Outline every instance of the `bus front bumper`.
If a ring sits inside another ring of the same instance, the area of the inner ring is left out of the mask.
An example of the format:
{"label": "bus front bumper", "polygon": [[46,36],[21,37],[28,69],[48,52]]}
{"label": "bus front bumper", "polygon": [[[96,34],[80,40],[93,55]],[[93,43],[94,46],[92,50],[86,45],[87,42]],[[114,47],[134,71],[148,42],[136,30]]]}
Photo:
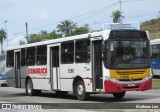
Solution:
{"label": "bus front bumper", "polygon": [[148,79],[147,81],[141,83],[137,83],[137,84],[133,82],[126,84],[119,84],[114,82],[108,81],[110,80],[105,80],[104,83],[104,89],[105,93],[119,93],[125,91],[143,91],[148,90],[152,88],[152,79]]}

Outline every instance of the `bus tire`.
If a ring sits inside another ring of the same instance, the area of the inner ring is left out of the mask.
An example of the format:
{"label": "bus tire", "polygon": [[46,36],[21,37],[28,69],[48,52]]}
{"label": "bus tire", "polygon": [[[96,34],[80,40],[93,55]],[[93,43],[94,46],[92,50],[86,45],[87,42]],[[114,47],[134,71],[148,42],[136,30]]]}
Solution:
{"label": "bus tire", "polygon": [[126,92],[124,91],[125,92],[117,93],[113,93],[113,96],[116,98],[123,98],[124,97]]}
{"label": "bus tire", "polygon": [[68,94],[68,91],[55,91],[57,95],[64,95]]}
{"label": "bus tire", "polygon": [[31,79],[28,79],[26,83],[26,94],[29,96],[34,96],[36,92],[33,88],[33,84]]}
{"label": "bus tire", "polygon": [[85,86],[83,81],[82,80],[78,80],[76,87],[76,95],[78,99],[78,100],[83,101],[87,100],[89,96],[89,93],[86,92]]}

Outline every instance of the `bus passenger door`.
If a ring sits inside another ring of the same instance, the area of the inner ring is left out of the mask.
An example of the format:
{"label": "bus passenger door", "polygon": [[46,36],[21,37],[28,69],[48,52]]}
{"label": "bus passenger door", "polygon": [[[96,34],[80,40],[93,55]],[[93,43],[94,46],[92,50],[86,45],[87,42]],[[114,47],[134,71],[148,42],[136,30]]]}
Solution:
{"label": "bus passenger door", "polygon": [[103,87],[103,83],[102,70],[102,51],[101,53],[102,49],[101,51],[102,47],[102,40],[96,40],[92,41],[92,66],[93,80],[93,87],[94,91],[102,91]]}
{"label": "bus passenger door", "polygon": [[20,51],[15,51],[15,86],[16,88],[20,88],[21,87],[21,83],[20,70]]}
{"label": "bus passenger door", "polygon": [[51,60],[50,65],[51,68],[50,69],[51,82],[51,86],[52,90],[56,90],[60,89],[60,77],[59,62],[59,46],[52,46],[54,47],[50,47],[50,62]]}

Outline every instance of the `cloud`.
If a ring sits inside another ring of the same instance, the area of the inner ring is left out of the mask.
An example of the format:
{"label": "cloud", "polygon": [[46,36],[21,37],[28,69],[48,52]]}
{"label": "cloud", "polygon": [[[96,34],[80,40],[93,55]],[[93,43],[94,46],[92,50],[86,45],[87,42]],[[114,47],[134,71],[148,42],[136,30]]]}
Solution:
{"label": "cloud", "polygon": [[49,14],[46,12],[41,12],[41,13],[37,15],[37,19],[41,21],[44,21],[48,19],[49,18]]}

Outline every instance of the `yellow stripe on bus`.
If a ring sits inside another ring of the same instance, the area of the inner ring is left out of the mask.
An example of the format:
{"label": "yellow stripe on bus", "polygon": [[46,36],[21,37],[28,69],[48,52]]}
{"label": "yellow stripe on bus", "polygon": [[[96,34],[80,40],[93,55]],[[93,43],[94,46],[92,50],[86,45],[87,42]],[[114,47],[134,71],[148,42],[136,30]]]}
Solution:
{"label": "yellow stripe on bus", "polygon": [[132,79],[134,80],[135,79],[142,79],[149,75],[150,75],[150,69],[136,69],[134,70],[110,70],[110,76],[113,78],[120,79],[124,80],[123,79],[133,80]]}

